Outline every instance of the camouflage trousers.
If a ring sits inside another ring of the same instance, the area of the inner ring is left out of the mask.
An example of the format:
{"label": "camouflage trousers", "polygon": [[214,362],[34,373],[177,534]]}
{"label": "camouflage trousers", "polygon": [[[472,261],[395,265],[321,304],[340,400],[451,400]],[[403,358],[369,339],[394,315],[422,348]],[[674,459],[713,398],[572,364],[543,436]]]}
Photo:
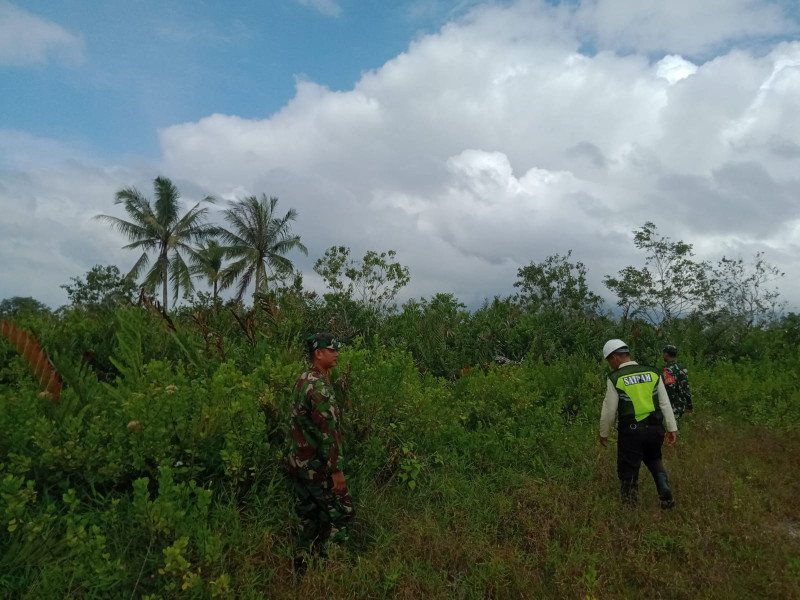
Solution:
{"label": "camouflage trousers", "polygon": [[296,478],[292,478],[295,500],[295,509],[300,521],[300,544],[307,548],[321,548],[328,541],[339,543],[346,542],[349,538],[348,524],[354,519],[354,511],[350,494],[338,495],[332,491],[333,484],[331,480],[324,482],[315,482]]}

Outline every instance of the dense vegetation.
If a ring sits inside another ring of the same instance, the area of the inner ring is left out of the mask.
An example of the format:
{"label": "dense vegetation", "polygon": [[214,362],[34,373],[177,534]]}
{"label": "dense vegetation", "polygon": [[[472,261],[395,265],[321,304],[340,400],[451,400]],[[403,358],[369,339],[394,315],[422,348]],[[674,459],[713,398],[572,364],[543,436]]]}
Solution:
{"label": "dense vegetation", "polygon": [[[70,303],[55,311],[28,297],[0,302],[0,316],[35,335],[63,377],[66,387],[57,401],[40,392],[25,361],[4,341],[0,349],[0,598],[243,598],[324,597],[739,598],[800,596],[800,483],[791,466],[798,452],[800,317],[782,313],[771,281],[780,275],[759,255],[752,264],[724,258],[715,266],[693,261],[691,244],[669,241],[649,223],[635,233],[634,246],[644,252],[646,268],[627,267],[605,281],[619,299],[620,319],[605,311],[599,296],[587,288],[585,266],[557,254],[519,270],[518,295],[490,300],[472,312],[449,293],[393,304],[410,275],[392,252],[372,252],[355,261],[346,247],[332,247],[314,267],[329,288],[323,296],[307,291],[283,255],[302,246],[286,225],[297,215],[275,216],[275,200],[251,198],[227,212],[234,234],[205,226],[194,212],[190,229],[170,206],[170,222],[203,247],[173,247],[152,220],[142,219],[141,247],[155,249],[159,256],[140,287],[113,267],[98,266],[65,286]],[[358,511],[352,544],[313,564],[301,580],[293,572],[292,502],[283,470],[290,390],[303,365],[301,341],[309,332],[329,329],[348,343],[333,377],[344,415],[348,482]],[[638,360],[657,364],[664,342],[676,343],[689,370],[698,413],[685,418],[678,446],[664,454],[679,504],[662,514],[643,472],[641,504],[635,511],[624,510],[618,499],[613,450],[597,445],[597,424],[607,369],[597,354],[610,337],[628,339]],[[190,274],[207,279],[214,293],[192,293],[167,312],[167,288],[193,290]],[[259,237],[246,216],[269,209]],[[132,189],[119,197],[141,213],[143,199]],[[224,302],[216,292],[235,284],[238,297]],[[241,300],[251,281],[256,285],[251,305]],[[162,180],[156,193],[169,196],[174,191]],[[286,244],[260,243],[276,233]]]}

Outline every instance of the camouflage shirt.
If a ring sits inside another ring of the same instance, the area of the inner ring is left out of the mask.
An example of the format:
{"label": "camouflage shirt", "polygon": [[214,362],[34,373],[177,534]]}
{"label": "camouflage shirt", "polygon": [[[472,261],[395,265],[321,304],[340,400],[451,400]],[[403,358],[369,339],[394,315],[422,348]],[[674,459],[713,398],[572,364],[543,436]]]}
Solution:
{"label": "camouflage shirt", "polygon": [[291,447],[288,460],[290,470],[295,477],[314,481],[325,481],[336,471],[342,470],[343,460],[341,453],[340,412],[331,386],[326,377],[319,371],[311,370],[302,374],[297,381],[293,392],[294,400],[291,421]]}
{"label": "camouflage shirt", "polygon": [[683,414],[685,411],[693,409],[687,369],[674,360],[666,364],[663,371],[663,379],[671,404],[676,415]]}

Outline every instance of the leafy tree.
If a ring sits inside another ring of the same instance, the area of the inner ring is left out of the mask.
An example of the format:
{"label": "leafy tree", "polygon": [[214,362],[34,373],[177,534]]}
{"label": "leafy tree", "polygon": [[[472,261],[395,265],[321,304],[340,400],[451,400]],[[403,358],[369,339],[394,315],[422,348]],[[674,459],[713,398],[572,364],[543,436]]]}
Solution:
{"label": "leafy tree", "polygon": [[602,298],[591,291],[586,281],[586,267],[582,262],[570,263],[571,250],[564,256],[557,254],[549,256],[541,263],[532,263],[518,270],[518,280],[513,286],[521,289],[519,299],[523,306],[532,312],[555,309],[573,313],[596,314],[602,304]]}
{"label": "leafy tree", "polygon": [[87,308],[94,307],[111,307],[131,302],[137,286],[131,279],[123,277],[117,267],[113,265],[104,266],[96,265],[85,274],[85,279],[78,277],[71,277],[71,283],[59,286],[67,291],[69,302],[72,306]]}
{"label": "leafy tree", "polygon": [[409,270],[393,260],[397,254],[393,251],[382,252],[368,251],[361,260],[351,259],[349,247],[335,246],[330,248],[315,262],[314,271],[323,279],[329,291],[323,295],[325,301],[321,308],[322,320],[331,331],[346,340],[358,336],[369,339],[384,325],[387,317],[395,311],[396,306],[393,302],[397,294],[409,281]]}
{"label": "leafy tree", "polygon": [[214,202],[209,195],[196,204],[184,216],[180,215],[179,192],[170,179],[160,176],[154,179],[155,201],[151,202],[134,187],[125,188],[117,192],[115,204],[122,204],[129,217],[129,221],[107,215],[96,215],[96,219],[104,221],[133,242],[123,247],[127,249],[144,250],[126,277],[136,280],[151,262],[148,253],[155,252],[157,258],[142,282],[142,288],[151,292],[156,290],[158,286],[162,286],[162,304],[166,310],[168,299],[168,284],[171,283],[174,291],[174,301],[176,303],[181,286],[188,291],[193,290],[191,272],[180,252],[191,255],[195,252],[189,243],[198,243],[214,236],[218,230],[205,222],[208,210],[199,206],[204,202]]}
{"label": "leafy tree", "polygon": [[16,296],[3,299],[0,303],[0,317],[5,317],[23,314],[35,315],[50,312],[50,309],[46,305],[31,297],[23,297]]}
{"label": "leafy tree", "polygon": [[783,335],[782,336],[785,344],[795,349],[800,348],[800,315],[794,312],[790,312],[782,316],[779,322],[779,328]]}
{"label": "leafy tree", "polygon": [[714,271],[716,289],[719,301],[729,314],[742,319],[748,329],[773,321],[776,317],[780,306],[779,298],[780,293],[777,287],[769,284],[782,278],[785,274],[765,260],[763,252],[757,252],[751,264],[741,259],[731,259],[724,257],[718,262]]}
{"label": "leafy tree", "polygon": [[655,324],[662,322],[671,323],[674,319],[696,311],[713,308],[716,298],[713,279],[709,278],[710,266],[707,262],[696,262],[693,258],[693,245],[680,241],[675,241],[659,234],[655,223],[647,222],[634,233],[634,244],[637,249],[646,251],[645,268],[637,270],[633,267],[627,267],[620,271],[618,277],[607,276],[604,280],[605,285],[619,297],[618,304]]}
{"label": "leafy tree", "polygon": [[451,377],[457,375],[468,363],[462,364],[463,345],[466,341],[464,327],[470,316],[464,304],[458,301],[452,293],[438,293],[429,300],[423,298],[419,300],[413,299],[404,304],[402,312],[392,318],[390,327],[394,332],[394,342],[411,351],[421,366],[437,376]]}
{"label": "leafy tree", "polygon": [[606,287],[617,295],[618,299],[617,303],[623,310],[622,319],[624,323],[630,318],[641,316],[648,318],[652,322],[658,321],[653,311],[655,307],[655,300],[650,292],[653,287],[653,277],[647,268],[640,269],[630,266],[621,269],[617,277],[607,276],[603,279]]}
{"label": "leafy tree", "polygon": [[223,270],[223,279],[232,281],[239,280],[237,298],[241,299],[249,285],[254,279],[255,287],[254,295],[268,289],[269,280],[274,276],[293,272],[293,263],[283,255],[296,248],[307,255],[307,248],[300,242],[300,236],[291,234],[291,224],[297,217],[297,210],[289,209],[282,217],[275,214],[278,197],[268,197],[263,193],[260,199],[255,196],[250,196],[231,203],[231,207],[224,211],[226,221],[230,224],[232,231],[222,230],[220,234],[227,245],[227,256],[235,261]]}
{"label": "leafy tree", "polygon": [[494,360],[504,363],[521,360],[528,349],[529,343],[520,349],[514,347],[509,343],[513,332],[518,326],[521,318],[526,314],[517,300],[512,296],[502,298],[496,295],[491,301],[485,299],[482,306],[470,315],[464,342],[467,354],[462,361],[466,364],[484,364]]}
{"label": "leafy tree", "polygon": [[209,240],[206,244],[198,248],[191,256],[191,261],[192,265],[191,270],[192,275],[204,277],[209,285],[213,288],[212,303],[216,306],[219,291],[222,291],[232,283],[230,279],[224,276],[224,272],[223,265],[227,251],[227,249],[214,240]]}
{"label": "leafy tree", "polygon": [[326,251],[323,257],[317,260],[314,266],[314,271],[321,276],[332,293],[354,301],[379,313],[383,313],[395,308],[393,302],[399,291],[409,283],[410,279],[409,269],[395,260],[396,252],[392,250],[379,253],[369,250],[360,261],[350,258],[350,248],[342,246],[333,246]]}

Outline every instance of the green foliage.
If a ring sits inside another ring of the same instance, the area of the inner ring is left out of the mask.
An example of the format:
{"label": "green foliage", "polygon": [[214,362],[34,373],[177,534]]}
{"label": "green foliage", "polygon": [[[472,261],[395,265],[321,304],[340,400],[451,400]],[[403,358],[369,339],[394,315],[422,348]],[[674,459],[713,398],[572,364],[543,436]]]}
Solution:
{"label": "green foliage", "polygon": [[162,307],[168,307],[168,285],[172,285],[175,302],[179,296],[180,288],[190,292],[194,289],[190,270],[183,258],[183,254],[193,255],[194,251],[190,244],[205,240],[217,234],[217,228],[206,224],[207,209],[200,206],[203,202],[214,202],[209,195],[196,204],[185,215],[180,215],[179,192],[170,179],[159,175],[154,181],[155,198],[152,202],[135,188],[125,188],[117,191],[115,204],[122,205],[130,220],[107,215],[98,215],[94,218],[104,221],[132,242],[123,248],[143,251],[126,278],[136,280],[145,270],[150,262],[149,252],[155,252],[157,258],[141,283],[141,287],[148,292],[154,292],[158,286],[162,286]]}
{"label": "green foliage", "polygon": [[[360,515],[353,548],[332,553],[327,566],[312,564],[307,581],[328,596],[371,596],[413,589],[426,596],[450,597],[454,586],[465,597],[482,597],[493,590],[514,597],[532,590],[545,598],[568,595],[626,596],[630,585],[652,585],[647,576],[616,570],[614,560],[634,560],[641,564],[683,552],[699,561],[721,560],[744,566],[773,550],[718,544],[712,554],[693,548],[694,534],[657,522],[652,530],[638,531],[615,510],[612,459],[593,450],[606,369],[597,359],[594,341],[606,335],[629,335],[638,358],[656,360],[660,333],[642,322],[625,331],[606,319],[570,319],[553,311],[527,314],[510,301],[496,300],[471,316],[452,296],[441,295],[397,314],[389,324],[395,345],[357,339],[341,352],[334,385],[343,413],[348,482]],[[227,313],[210,314],[209,328],[219,328],[232,359],[200,351],[196,364],[189,361],[160,315],[133,307],[114,312],[113,380],[101,386],[88,366],[70,372],[60,405],[39,398],[35,385],[13,358],[0,375],[0,596],[65,597],[286,597],[296,594],[291,574],[293,509],[283,474],[290,391],[302,368],[300,348],[263,335],[254,346],[223,325]],[[678,329],[699,412],[716,415],[712,426],[745,421],[788,436],[798,423],[797,349],[785,352],[793,321],[787,316],[785,330],[760,331],[737,355],[711,364],[692,354],[692,336],[702,336],[702,323]],[[718,508],[729,519],[744,519],[764,501],[752,495],[765,466],[751,465],[719,485],[731,490],[729,503]],[[478,363],[447,378],[434,375],[434,367],[449,373],[476,349],[465,340],[475,334],[523,349],[519,364]],[[428,329],[452,332],[438,348],[452,363],[435,363],[419,339]],[[693,503],[685,478],[704,461],[691,450],[691,461],[676,477],[683,500]],[[200,341],[189,312],[176,314],[174,326],[190,341]],[[713,505],[692,505],[684,519],[720,517]],[[301,326],[289,314],[290,327],[258,317],[259,327],[287,333]],[[717,525],[711,519],[685,524],[691,533],[699,526],[714,540]],[[705,431],[685,419],[681,444]],[[774,574],[773,586],[785,594],[798,584]],[[679,596],[692,587],[680,578],[664,587]],[[634,540],[622,550],[608,522]],[[276,296],[275,315],[292,309],[287,296]],[[407,332],[414,344],[399,343]],[[774,542],[777,554],[787,546]]]}
{"label": "green foliage", "polygon": [[225,277],[223,266],[227,253],[227,249],[214,240],[210,240],[198,248],[191,256],[191,275],[204,277],[213,290],[212,302],[216,310],[217,307],[218,295],[219,291],[223,290],[233,283],[229,277]]}
{"label": "green foliage", "polygon": [[387,328],[391,340],[398,346],[410,351],[421,367],[438,376],[453,377],[461,372],[462,367],[468,366],[472,362],[465,362],[465,352],[464,343],[468,340],[463,331],[470,317],[466,307],[451,294],[438,294],[430,299],[410,300],[404,305],[401,313],[391,318]]}
{"label": "green foliage", "polygon": [[326,251],[323,257],[317,260],[313,270],[322,277],[332,296],[355,302],[364,307],[379,313],[394,309],[393,300],[401,289],[409,283],[410,277],[408,268],[395,261],[396,252],[392,250],[379,253],[369,250],[360,261],[350,258],[350,249],[342,246],[333,246]]}
{"label": "green foliage", "polygon": [[586,279],[587,271],[583,262],[570,263],[571,250],[564,256],[557,254],[549,256],[541,263],[532,263],[518,270],[518,279],[513,286],[520,289],[520,302],[525,309],[532,312],[557,309],[574,315],[596,314],[602,304],[602,299],[590,290]]}
{"label": "green foliage", "polygon": [[315,263],[314,270],[322,278],[329,290],[325,295],[324,319],[328,324],[324,329],[329,330],[342,339],[351,339],[357,336],[369,339],[379,330],[387,317],[395,312],[394,300],[399,292],[410,280],[408,268],[395,261],[396,253],[392,250],[379,253],[369,250],[360,261],[350,257],[350,249],[342,246],[330,247]]}
{"label": "green foliage", "polygon": [[605,285],[619,297],[618,304],[625,310],[625,316],[639,316],[654,324],[662,322],[670,324],[674,319],[695,311],[707,310],[715,306],[714,282],[710,277],[710,264],[703,262],[696,262],[693,258],[693,245],[682,241],[673,241],[668,237],[659,234],[654,223],[648,222],[634,232],[634,247],[645,252],[645,268],[624,267],[617,277],[606,276]]}
{"label": "green foliage", "polygon": [[221,272],[221,280],[227,284],[239,280],[236,298],[241,299],[252,281],[255,285],[255,294],[268,292],[270,279],[293,272],[292,262],[284,256],[290,251],[296,249],[307,255],[307,249],[301,242],[299,236],[291,233],[291,224],[297,217],[297,211],[290,208],[282,218],[275,213],[279,198],[262,195],[260,199],[255,196],[250,196],[231,203],[229,208],[224,211],[225,218],[232,231],[222,229],[218,231],[226,247],[227,257],[234,261]]}
{"label": "green foliage", "polygon": [[0,301],[0,317],[8,318],[12,317],[17,318],[27,316],[38,316],[50,312],[50,310],[46,305],[31,297],[21,297],[15,296],[10,298],[6,298]]}
{"label": "green foliage", "polygon": [[136,289],[136,284],[130,279],[122,277],[118,268],[112,265],[108,266],[96,265],[86,273],[85,279],[77,277],[71,277],[71,283],[59,286],[67,291],[70,306],[87,309],[93,309],[112,308],[131,303]]}

